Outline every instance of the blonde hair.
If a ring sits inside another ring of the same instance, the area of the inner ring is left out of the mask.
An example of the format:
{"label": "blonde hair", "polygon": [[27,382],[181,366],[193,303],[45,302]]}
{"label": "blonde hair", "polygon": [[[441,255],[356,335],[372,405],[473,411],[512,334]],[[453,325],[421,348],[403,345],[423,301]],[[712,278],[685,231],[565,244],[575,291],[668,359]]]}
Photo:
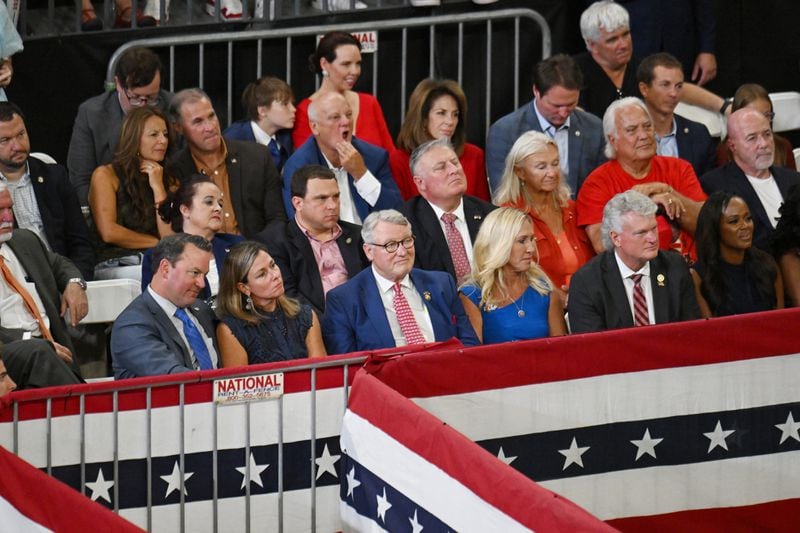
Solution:
{"label": "blonde hair", "polygon": [[[504,298],[498,298],[496,292],[507,294],[507,281],[503,269],[509,262],[512,247],[517,235],[526,221],[530,223],[530,217],[521,210],[508,207],[501,207],[491,212],[482,223],[473,247],[474,266],[470,275],[464,284],[473,284],[481,289],[481,306],[493,305],[499,306]],[[546,274],[539,266],[537,261],[533,261],[526,274],[528,285],[542,295],[547,295],[552,291],[553,285]]]}
{"label": "blonde hair", "polygon": [[[551,145],[558,153],[558,147],[555,141],[547,135],[541,132],[531,130],[522,134],[516,141],[506,157],[505,166],[500,185],[494,197],[494,202],[499,205],[506,204],[520,205],[521,204],[530,205],[531,201],[530,195],[516,174],[515,169],[519,168],[525,159],[531,156],[545,152]],[[555,205],[560,208],[565,207],[571,195],[569,186],[564,179],[559,168],[559,185],[552,194]]]}

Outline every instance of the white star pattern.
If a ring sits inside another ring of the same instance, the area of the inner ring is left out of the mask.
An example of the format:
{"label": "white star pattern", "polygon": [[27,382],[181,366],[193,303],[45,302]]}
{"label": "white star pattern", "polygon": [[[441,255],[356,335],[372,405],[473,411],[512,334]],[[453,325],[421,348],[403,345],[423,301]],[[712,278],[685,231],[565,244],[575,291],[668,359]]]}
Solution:
{"label": "white star pattern", "polygon": [[386,491],[385,486],[383,490],[383,495],[376,495],[377,501],[377,509],[378,515],[385,524],[385,515],[388,510],[392,507],[391,502],[390,504],[386,495]]}
{"label": "white star pattern", "polygon": [[505,464],[510,465],[513,461],[517,459],[517,456],[506,456],[504,452],[503,447],[501,446],[497,455],[497,458],[505,463]]}
{"label": "white star pattern", "polygon": [[800,442],[800,435],[797,430],[800,430],[800,422],[795,422],[793,418],[793,414],[791,410],[784,424],[777,424],[774,426],[782,431],[781,438],[779,444],[783,444],[788,438],[792,438],[799,442]]}
{"label": "white star pattern", "polygon": [[[256,462],[253,454],[251,451],[249,458],[250,478],[250,482],[254,483],[263,488],[264,486],[261,477],[261,473],[268,468],[269,464],[259,465]],[[237,467],[235,468],[243,477],[240,489],[245,489],[246,473],[247,466]]]}
{"label": "white star pattern", "polygon": [[583,447],[578,447],[575,436],[573,438],[569,449],[559,450],[559,453],[566,457],[562,471],[574,463],[583,468],[582,455],[591,448],[589,446]]}
{"label": "white star pattern", "polygon": [[114,481],[105,481],[102,468],[100,468],[95,482],[86,482],[86,487],[92,491],[91,500],[95,501],[99,498],[103,498],[109,503],[111,503],[111,497],[109,491],[114,485]]}
{"label": "white star pattern", "polygon": [[319,466],[316,477],[317,481],[326,471],[335,477],[338,477],[335,468],[335,463],[340,459],[340,455],[330,455],[327,444],[325,444],[322,455],[318,458],[315,459],[315,463]]}
{"label": "white star pattern", "polygon": [[409,521],[411,525],[412,529],[412,533],[419,533],[423,530],[423,526],[420,525],[418,521],[417,515],[417,511],[416,508],[414,514],[413,518],[409,518]]}
{"label": "white star pattern", "polygon": [[643,455],[647,454],[656,459],[655,446],[662,442],[664,438],[652,438],[649,432],[649,428],[646,428],[645,432],[641,440],[631,440],[630,442],[637,447],[637,451],[635,460],[638,461]]}
{"label": "white star pattern", "polygon": [[355,478],[355,471],[354,466],[346,476],[348,488],[346,497],[350,497],[353,493],[354,489],[361,485],[361,482]]}
{"label": "white star pattern", "polygon": [[[168,485],[165,496],[166,499],[173,491],[180,491],[181,479],[181,474],[177,460],[176,459],[172,472],[169,474],[160,476],[161,479],[168,483]],[[184,486],[183,491],[184,495],[188,495],[186,488],[186,481],[193,476],[193,473],[189,472],[183,474],[183,480]]]}
{"label": "white star pattern", "polygon": [[718,446],[723,447],[727,452],[728,448],[726,441],[726,438],[736,431],[734,430],[723,430],[720,421],[718,420],[713,432],[704,433],[704,436],[710,440],[708,451],[707,453],[709,453]]}

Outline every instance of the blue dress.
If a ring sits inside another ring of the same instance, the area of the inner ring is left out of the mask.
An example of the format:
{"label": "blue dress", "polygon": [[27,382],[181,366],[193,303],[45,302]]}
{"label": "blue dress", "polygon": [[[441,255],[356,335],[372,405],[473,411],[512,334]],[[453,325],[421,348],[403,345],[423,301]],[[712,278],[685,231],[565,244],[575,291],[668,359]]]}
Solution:
{"label": "blue dress", "polygon": [[248,364],[256,364],[305,358],[307,357],[306,336],[312,324],[312,307],[302,303],[300,313],[295,318],[288,318],[278,306],[274,312],[260,312],[263,318],[256,324],[251,324],[231,316],[224,316],[220,319],[230,328],[233,334],[248,354]]}
{"label": "blue dress", "polygon": [[[481,292],[479,288],[473,285],[466,285],[460,290],[481,311],[483,326],[483,344],[489,344],[520,340],[526,340],[547,337],[549,333],[548,315],[550,300],[550,295],[541,295],[536,290],[529,286],[515,303],[489,310],[480,304]],[[524,311],[524,316],[520,317],[520,310]]]}

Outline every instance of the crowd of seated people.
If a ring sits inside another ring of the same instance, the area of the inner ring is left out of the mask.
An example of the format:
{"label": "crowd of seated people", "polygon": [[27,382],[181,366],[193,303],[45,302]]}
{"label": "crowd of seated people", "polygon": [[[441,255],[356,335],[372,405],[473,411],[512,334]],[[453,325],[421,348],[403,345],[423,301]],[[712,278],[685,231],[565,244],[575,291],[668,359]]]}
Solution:
{"label": "crowd of seated people", "polygon": [[[52,221],[51,202],[43,198],[41,166],[28,161],[29,146],[20,109],[0,108],[0,301],[11,312],[0,327],[8,376],[21,388],[81,381],[58,302],[62,299],[74,323],[86,314],[85,278],[141,278],[142,293],[114,320],[109,351],[116,379],[427,344],[454,339],[467,346],[631,327],[775,309],[800,302],[800,174],[779,165],[770,101],[750,85],[738,90],[720,151],[730,159],[717,167],[715,145],[704,126],[675,115],[675,105],[688,92],[681,63],[664,52],[633,62],[628,16],[621,5],[601,0],[588,8],[581,26],[590,53],[578,60],[558,54],[534,66],[533,100],[489,127],[486,154],[466,137],[466,96],[453,80],[424,79],[414,88],[395,148],[376,97],[352,90],[360,74],[360,43],[346,32],[331,32],[322,38],[310,61],[323,83],[294,109],[294,90],[282,80],[266,76],[248,85],[242,96],[243,118],[223,132],[211,98],[199,88],[187,88],[172,95],[160,89],[160,65],[149,50],[133,47],[122,55],[108,125],[120,124],[117,138],[91,149],[101,134],[102,101],[96,97],[80,107],[70,151],[72,194],[61,196],[67,220],[76,218],[88,160],[95,160],[88,191],[92,228],[69,229],[72,247],[93,237],[98,264],[74,266]],[[36,248],[35,258],[17,253],[20,241]],[[712,94],[708,105],[723,104]],[[35,278],[35,285],[13,282]]]}

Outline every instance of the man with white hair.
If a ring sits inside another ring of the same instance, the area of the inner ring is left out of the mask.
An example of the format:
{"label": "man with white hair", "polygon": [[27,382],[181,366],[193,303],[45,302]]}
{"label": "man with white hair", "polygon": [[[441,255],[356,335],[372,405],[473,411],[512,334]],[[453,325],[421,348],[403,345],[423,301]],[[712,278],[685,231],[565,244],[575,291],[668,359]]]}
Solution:
{"label": "man with white hair", "polygon": [[367,216],[362,227],[363,249],[372,265],[341,285],[328,292],[323,327],[325,343],[329,354],[338,354],[449,340],[455,337],[467,346],[480,344],[458,296],[453,278],[447,273],[413,268],[415,253],[415,238],[409,221],[395,209],[376,211]]}
{"label": "man with white hair", "polygon": [[732,192],[746,201],[755,222],[753,245],[764,250],[780,216],[779,209],[790,188],[794,185],[800,184],[800,173],[783,167],[774,166],[775,143],[769,119],[756,109],[743,108],[731,114],[728,120],[728,131],[727,142],[732,154],[732,161],[701,176],[700,182],[705,192],[709,195],[719,190]]}
{"label": "man with white hair", "polygon": [[[579,105],[585,110],[601,117],[610,103],[619,98],[639,95],[636,73],[640,60],[634,54],[634,44],[631,37],[629,14],[625,8],[612,0],[604,0],[592,3],[582,14],[580,20],[581,33],[588,51],[577,55],[575,59],[583,73],[585,82],[580,97]],[[724,99],[695,85],[686,82],[680,101],[700,106],[715,112],[723,112],[727,106]]]}
{"label": "man with white hair", "polygon": [[578,270],[571,279],[568,308],[571,333],[583,333],[688,320],[701,318],[689,269],[683,258],[673,251],[659,251],[656,215],[657,205],[644,194],[630,190],[614,196],[606,205],[603,212],[602,237],[605,250]]}
{"label": "man with white hair", "polygon": [[689,237],[694,234],[698,212],[706,197],[690,164],[683,159],[656,155],[656,142],[653,124],[645,104],[637,98],[629,97],[611,103],[603,118],[603,129],[607,140],[606,155],[610,160],[590,174],[579,192],[577,204],[578,224],[584,227],[597,253],[603,250],[600,228],[603,208],[611,197],[618,193],[633,189],[646,195],[659,206],[659,234],[661,248],[665,249],[670,247],[679,231],[683,232],[683,244],[687,253],[691,253],[692,243]]}

